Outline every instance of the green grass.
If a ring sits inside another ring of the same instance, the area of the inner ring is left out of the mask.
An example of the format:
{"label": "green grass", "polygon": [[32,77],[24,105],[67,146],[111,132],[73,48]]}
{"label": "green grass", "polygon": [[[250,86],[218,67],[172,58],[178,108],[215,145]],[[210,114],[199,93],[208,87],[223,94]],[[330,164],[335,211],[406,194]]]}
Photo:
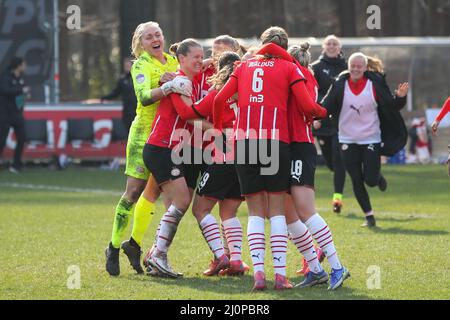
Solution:
{"label": "green grass", "polygon": [[[86,168],[73,168],[59,172],[42,169],[30,169],[17,176],[4,171],[0,172],[0,240],[2,244],[0,252],[0,299],[218,299],[223,300],[260,299],[450,299],[450,283],[449,279],[450,261],[449,254],[450,180],[443,166],[387,166],[382,169],[388,181],[388,192],[382,193],[376,189],[370,190],[373,207],[377,213],[379,228],[370,230],[359,227],[364,219],[351,191],[351,184],[348,178],[344,200],[345,208],[339,217],[331,212],[330,197],[332,192],[331,173],[321,167],[316,174],[317,205],[330,226],[341,259],[352,275],[338,291],[328,292],[325,286],[279,292],[270,289],[262,293],[251,293],[252,275],[247,275],[241,278],[205,278],[201,274],[209,262],[211,255],[194,219],[189,212],[184,219],[171,249],[170,258],[172,266],[185,274],[185,278],[177,280],[154,278],[134,274],[125,256],[121,253],[121,277],[109,278],[104,269],[104,250],[110,239],[114,208],[124,187],[125,177],[119,172],[109,172]],[[112,193],[77,192],[27,189],[19,186],[25,184],[108,190]],[[81,290],[71,290],[67,288],[68,268],[73,264],[81,269]],[[301,260],[291,245],[288,254],[288,276],[295,283],[302,279],[294,274]],[[368,268],[373,265],[381,268],[381,288],[372,290],[367,287]],[[159,213],[148,231],[144,247],[150,246],[162,209],[162,204],[158,203]],[[271,287],[273,276],[269,252],[267,253],[266,270]],[[246,229],[246,205],[241,205],[239,216]],[[249,263],[248,245],[244,240],[244,260]],[[328,271],[329,264],[323,263]]]}

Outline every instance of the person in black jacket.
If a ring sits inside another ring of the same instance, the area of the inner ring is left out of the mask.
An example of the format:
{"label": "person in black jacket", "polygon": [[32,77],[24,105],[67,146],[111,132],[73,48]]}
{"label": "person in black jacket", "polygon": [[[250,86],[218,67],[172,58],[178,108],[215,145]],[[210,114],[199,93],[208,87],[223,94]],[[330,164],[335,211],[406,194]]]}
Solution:
{"label": "person in black jacket", "polygon": [[341,73],[329,90],[322,103],[332,117],[338,130],[338,137],[346,168],[352,180],[354,194],[366,217],[366,222],[361,226],[374,227],[376,223],[369,197],[365,184],[371,187],[378,186],[382,192],[387,189],[387,182],[381,174],[380,155],[392,156],[406,145],[407,137],[407,130],[400,112],[406,103],[406,97],[409,87],[408,83],[399,84],[398,88],[393,96],[382,73],[367,71],[368,58],[362,53],[358,52],[349,57],[349,70]]}
{"label": "person in black jacket", "polygon": [[128,133],[136,114],[137,100],[135,94],[131,72],[132,62],[130,58],[125,58],[123,62],[123,69],[124,73],[118,81],[115,88],[108,94],[102,97],[100,101],[107,100],[112,100],[116,98],[121,95],[122,97],[123,108],[122,115],[122,121]]}
{"label": "person in black jacket", "polygon": [[1,155],[5,146],[10,127],[13,128],[16,138],[16,144],[13,162],[9,169],[12,173],[17,173],[22,169],[23,165],[21,159],[25,142],[25,122],[23,114],[25,99],[30,90],[29,87],[24,86],[24,81],[22,77],[26,68],[26,64],[23,58],[14,57],[12,60],[6,72],[0,75],[0,155]]}
{"label": "person in black jacket", "polygon": [[[320,121],[314,121],[313,132],[317,139],[327,166],[333,173],[334,191],[332,204],[334,213],[340,213],[343,204],[342,200],[346,176],[345,167],[339,147],[337,131],[330,119],[327,118]],[[335,35],[330,35],[325,38],[322,46],[323,50],[319,59],[312,64],[314,75],[319,85],[318,96],[318,101],[321,101],[336,78],[340,73],[347,69],[347,63],[343,55],[341,42]]]}

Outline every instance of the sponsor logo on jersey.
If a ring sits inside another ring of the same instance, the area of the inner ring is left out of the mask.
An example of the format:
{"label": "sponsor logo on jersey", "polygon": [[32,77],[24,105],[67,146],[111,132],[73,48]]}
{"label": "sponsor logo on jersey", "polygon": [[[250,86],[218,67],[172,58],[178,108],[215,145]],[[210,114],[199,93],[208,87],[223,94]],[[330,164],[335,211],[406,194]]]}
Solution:
{"label": "sponsor logo on jersey", "polygon": [[141,173],[139,174],[143,174],[145,171],[145,169],[143,167],[139,166],[136,168],[136,172]]}
{"label": "sponsor logo on jersey", "polygon": [[171,171],[171,175],[174,177],[178,177],[181,173],[180,169],[176,168],[173,168]]}
{"label": "sponsor logo on jersey", "polygon": [[143,74],[139,74],[136,76],[136,80],[138,84],[141,84],[145,82],[145,75]]}

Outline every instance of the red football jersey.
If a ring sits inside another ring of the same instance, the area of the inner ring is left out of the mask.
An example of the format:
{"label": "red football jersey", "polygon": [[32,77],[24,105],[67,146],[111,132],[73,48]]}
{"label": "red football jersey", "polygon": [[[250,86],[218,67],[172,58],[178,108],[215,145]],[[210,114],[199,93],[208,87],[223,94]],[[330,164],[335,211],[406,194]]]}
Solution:
{"label": "red football jersey", "polygon": [[300,81],[305,80],[299,68],[292,63],[281,59],[265,59],[255,58],[242,63],[235,71],[231,77],[237,78],[238,84],[238,110],[236,123],[235,127],[237,140],[248,139],[274,139],[289,143],[289,135],[287,115],[287,104],[291,86]]}
{"label": "red football jersey", "polygon": [[216,71],[213,65],[210,65],[206,70],[200,73],[194,77],[193,82],[193,86],[196,86],[195,90],[197,94],[196,99],[196,101],[200,100],[207,96],[209,91],[211,87],[211,85],[208,81],[208,79],[216,73]]}
{"label": "red football jersey", "polygon": [[[200,118],[205,119],[208,121],[213,118],[213,103],[218,91],[213,88],[204,99],[196,102],[188,108],[179,95],[175,94],[170,95],[171,100],[181,118],[186,121]],[[225,109],[222,115],[222,120],[224,128],[233,128],[235,122],[237,110],[237,102],[235,99],[231,98],[227,100]],[[203,144],[203,148],[206,148],[214,140],[209,137]],[[193,139],[190,145],[197,145],[198,143],[194,144]],[[232,141],[230,141],[230,145],[232,145]]]}
{"label": "red football jersey", "polygon": [[[153,122],[151,132],[147,141],[148,144],[172,149],[182,141],[188,141],[192,138],[190,134],[194,128],[181,118],[171,100],[170,97],[164,97],[160,102],[155,118]],[[193,79],[193,90],[191,98],[194,103],[198,94],[198,85]],[[176,75],[185,75],[180,69]],[[189,136],[187,136],[185,130],[189,130]],[[184,128],[183,132],[180,130]]]}
{"label": "red football jersey", "polygon": [[[290,134],[291,142],[297,142],[301,143],[303,142],[314,143],[314,139],[312,133],[311,127],[312,123],[312,119],[307,117],[297,106],[293,95],[290,95],[288,103],[288,112],[289,130]],[[306,87],[308,92],[312,99],[316,102],[318,97],[318,84],[315,78],[309,69],[304,67],[300,66],[300,69],[305,77],[306,81]]]}

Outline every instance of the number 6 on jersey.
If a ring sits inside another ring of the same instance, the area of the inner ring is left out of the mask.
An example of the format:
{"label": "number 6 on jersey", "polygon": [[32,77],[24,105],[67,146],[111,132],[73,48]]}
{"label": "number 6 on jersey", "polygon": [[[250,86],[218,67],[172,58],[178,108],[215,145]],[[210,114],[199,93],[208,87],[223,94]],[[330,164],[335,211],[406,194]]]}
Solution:
{"label": "number 6 on jersey", "polygon": [[[258,68],[254,70],[252,84],[252,90],[254,93],[258,93],[262,92],[263,88],[263,81],[262,77],[264,76],[264,71],[262,68]],[[260,95],[254,96],[250,95],[250,102],[261,103],[264,101],[264,97],[262,94],[258,94]]]}

